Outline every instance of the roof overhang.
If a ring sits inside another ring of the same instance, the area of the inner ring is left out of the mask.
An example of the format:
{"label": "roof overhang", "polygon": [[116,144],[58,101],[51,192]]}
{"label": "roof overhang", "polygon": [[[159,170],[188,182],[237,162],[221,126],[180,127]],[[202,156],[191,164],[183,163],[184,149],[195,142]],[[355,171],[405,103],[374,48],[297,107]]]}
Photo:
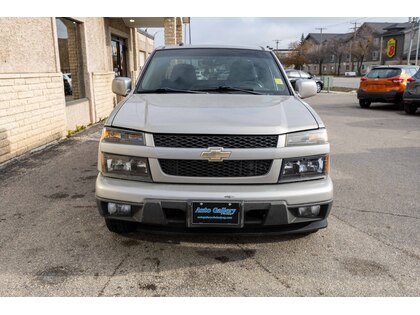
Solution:
{"label": "roof overhang", "polygon": [[[120,19],[122,19],[127,27],[136,28],[155,28],[164,27],[164,17],[123,17]],[[189,18],[187,17],[181,17],[182,23],[189,23]]]}

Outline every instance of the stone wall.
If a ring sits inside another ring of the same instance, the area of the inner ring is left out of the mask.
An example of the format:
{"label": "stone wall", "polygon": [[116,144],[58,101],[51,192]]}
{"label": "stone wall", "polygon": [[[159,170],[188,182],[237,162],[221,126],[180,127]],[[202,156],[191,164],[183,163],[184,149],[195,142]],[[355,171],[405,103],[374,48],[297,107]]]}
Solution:
{"label": "stone wall", "polygon": [[[73,94],[83,98],[66,103],[62,73],[60,71],[59,43],[55,18],[4,18],[0,17],[0,42],[7,43],[0,48],[0,164],[42,146],[66,136],[68,130],[76,129],[76,125],[88,125],[108,117],[117,103],[117,96],[112,93],[112,81],[116,75],[112,70],[111,47],[111,33],[127,38],[129,74],[133,79],[133,84],[139,73],[139,43],[136,31],[127,27],[120,18],[71,18],[80,26],[77,34],[68,31],[68,49],[63,64],[72,72]],[[145,44],[147,55],[153,48],[153,41],[147,38]],[[78,49],[74,46],[76,36],[80,45]],[[78,74],[83,75],[84,80],[78,80]],[[76,71],[76,60],[80,61]]]}
{"label": "stone wall", "polygon": [[78,126],[86,126],[91,123],[90,112],[89,100],[85,98],[85,99],[78,100],[69,102],[68,101],[65,108],[66,110],[66,130],[76,130]]}
{"label": "stone wall", "polygon": [[60,70],[56,68],[56,57],[54,48],[56,39],[54,38],[52,28],[52,18],[26,18],[22,17],[16,18],[0,17],[0,74],[9,73],[37,73],[56,72]]}
{"label": "stone wall", "polygon": [[95,72],[92,76],[93,85],[94,93],[94,99],[96,110],[96,116],[99,121],[109,116],[114,107],[116,103],[116,97],[114,93],[112,93],[112,81],[115,76],[114,72]]}
{"label": "stone wall", "polygon": [[4,162],[10,159],[55,140],[64,137],[66,133],[65,103],[63,89],[63,79],[61,73],[35,73],[31,74],[0,74],[0,163]]}

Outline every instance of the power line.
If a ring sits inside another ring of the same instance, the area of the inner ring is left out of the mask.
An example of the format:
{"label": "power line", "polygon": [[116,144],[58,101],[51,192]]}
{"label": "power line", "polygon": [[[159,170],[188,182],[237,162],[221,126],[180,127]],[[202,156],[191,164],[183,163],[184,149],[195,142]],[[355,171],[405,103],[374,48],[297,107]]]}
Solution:
{"label": "power line", "polygon": [[276,44],[276,48],[278,51],[278,47],[279,43],[283,40],[279,40],[277,39],[278,40],[273,40]]}
{"label": "power line", "polygon": [[[352,23],[352,21],[348,20],[350,21],[347,21],[335,24],[329,25],[328,25],[325,27],[331,28],[336,26],[343,25],[348,23]],[[362,19],[366,19],[369,17],[361,17],[363,18],[359,18],[354,21],[364,20]]]}

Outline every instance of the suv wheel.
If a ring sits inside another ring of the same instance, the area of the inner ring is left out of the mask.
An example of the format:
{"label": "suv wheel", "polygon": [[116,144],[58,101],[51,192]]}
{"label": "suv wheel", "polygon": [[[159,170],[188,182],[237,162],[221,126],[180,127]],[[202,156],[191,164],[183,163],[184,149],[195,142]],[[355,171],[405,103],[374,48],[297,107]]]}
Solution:
{"label": "suv wheel", "polygon": [[396,102],[397,109],[399,110],[403,110],[405,107],[403,100],[400,100]]}
{"label": "suv wheel", "polygon": [[128,233],[133,232],[136,230],[137,224],[134,222],[118,220],[109,219],[105,219],[105,222],[107,227],[109,231],[119,234],[124,234]]}
{"label": "suv wheel", "polygon": [[410,104],[404,103],[404,109],[407,114],[413,115],[415,114],[417,110],[417,106],[413,104]]}
{"label": "suv wheel", "polygon": [[317,89],[317,93],[320,93],[322,89],[322,87],[320,83],[318,82],[316,83]]}
{"label": "suv wheel", "polygon": [[371,104],[371,101],[370,100],[360,99],[359,102],[360,107],[363,108],[369,108]]}

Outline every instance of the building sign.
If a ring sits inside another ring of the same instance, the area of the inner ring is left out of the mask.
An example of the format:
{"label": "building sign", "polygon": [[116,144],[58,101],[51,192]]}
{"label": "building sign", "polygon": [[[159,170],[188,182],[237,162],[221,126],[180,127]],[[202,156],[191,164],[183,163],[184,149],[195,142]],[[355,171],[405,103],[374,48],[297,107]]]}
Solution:
{"label": "building sign", "polygon": [[390,38],[387,42],[387,45],[386,54],[389,58],[393,58],[395,56],[396,50],[396,40],[394,38]]}

